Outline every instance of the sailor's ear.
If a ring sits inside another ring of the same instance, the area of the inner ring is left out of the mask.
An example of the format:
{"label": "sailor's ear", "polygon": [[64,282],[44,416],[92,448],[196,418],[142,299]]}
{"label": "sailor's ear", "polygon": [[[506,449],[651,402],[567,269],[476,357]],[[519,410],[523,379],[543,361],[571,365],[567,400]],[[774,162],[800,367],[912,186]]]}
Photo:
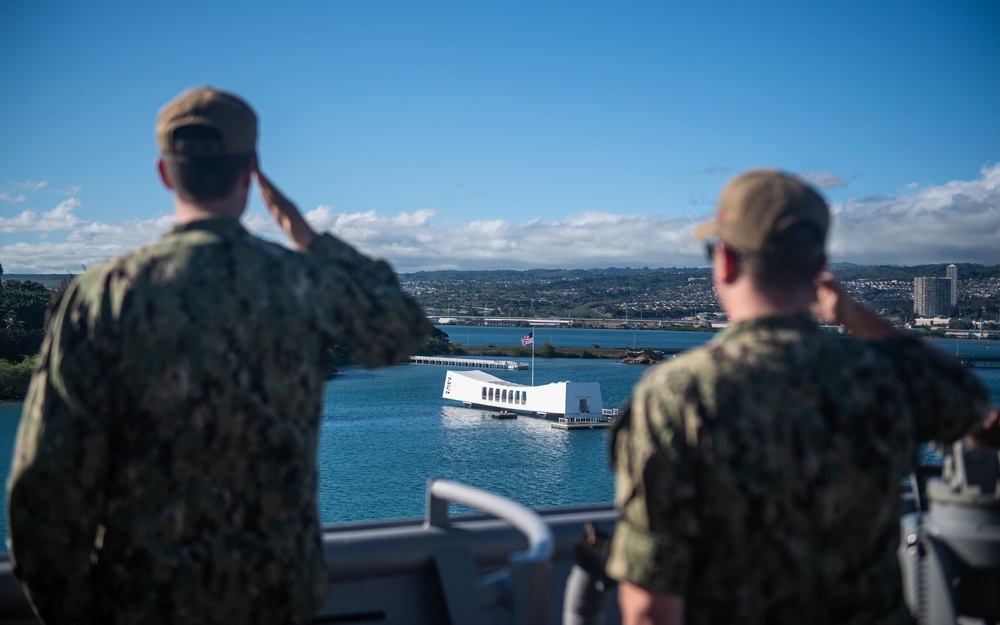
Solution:
{"label": "sailor's ear", "polygon": [[719,257],[720,268],[724,281],[728,283],[734,282],[740,275],[741,268],[738,256],[735,252],[720,242],[716,253]]}
{"label": "sailor's ear", "polygon": [[162,158],[158,157],[156,163],[156,168],[162,183],[168,189],[172,191],[174,187],[170,180],[164,163]]}
{"label": "sailor's ear", "polygon": [[718,284],[729,284],[735,281],[740,275],[740,267],[739,260],[736,254],[723,243],[717,240],[714,244],[714,252],[712,260],[713,280]]}

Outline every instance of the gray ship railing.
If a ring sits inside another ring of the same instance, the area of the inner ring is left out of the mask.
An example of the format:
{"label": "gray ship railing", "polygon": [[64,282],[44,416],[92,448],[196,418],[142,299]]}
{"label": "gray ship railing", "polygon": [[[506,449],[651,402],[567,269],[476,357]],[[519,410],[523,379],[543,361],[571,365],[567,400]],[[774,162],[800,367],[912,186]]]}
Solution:
{"label": "gray ship railing", "polygon": [[[311,621],[317,625],[399,625],[450,624],[455,625],[558,624],[563,622],[564,594],[575,561],[574,548],[586,523],[593,522],[602,533],[611,531],[616,516],[610,504],[530,510],[500,496],[442,479],[428,482],[425,518],[330,525],[324,528],[323,539],[329,566],[329,596]],[[956,450],[940,481],[930,480],[927,502],[922,496],[909,501],[912,512],[902,516],[900,556],[908,604],[922,623],[1000,623],[1000,537],[1000,454],[974,450]],[[37,622],[12,573],[7,555],[0,554],[0,623],[33,624]],[[620,623],[615,592],[609,592],[599,618],[607,625]],[[477,509],[490,515],[449,515],[450,503]]]}
{"label": "gray ship railing", "polygon": [[[323,537],[329,568],[329,594],[311,621],[317,625],[411,625],[438,624],[502,625],[517,623],[556,625],[562,622],[564,591],[574,561],[574,548],[586,522],[595,522],[602,531],[610,531],[616,517],[610,505],[576,506],[533,511],[500,496],[445,480],[430,480],[426,496],[427,507],[424,518],[326,525]],[[0,554],[0,623],[38,623],[12,574],[7,555]],[[610,595],[605,613],[607,625],[619,624],[616,599]],[[476,509],[487,514],[449,514],[450,503]]]}
{"label": "gray ship railing", "polygon": [[[505,521],[528,537],[528,550],[510,554],[508,568],[481,578],[481,599],[483,604],[505,604],[510,606],[510,622],[514,624],[545,625],[547,617],[547,604],[550,563],[554,549],[552,532],[539,515],[507,498],[455,482],[432,478],[428,483],[425,527],[445,528],[449,525],[449,502],[460,504],[486,513]],[[447,603],[451,622],[477,622],[481,616],[475,614],[480,611],[475,605],[449,600]],[[451,593],[453,599],[459,599],[462,593]],[[456,580],[461,586],[466,581]]]}

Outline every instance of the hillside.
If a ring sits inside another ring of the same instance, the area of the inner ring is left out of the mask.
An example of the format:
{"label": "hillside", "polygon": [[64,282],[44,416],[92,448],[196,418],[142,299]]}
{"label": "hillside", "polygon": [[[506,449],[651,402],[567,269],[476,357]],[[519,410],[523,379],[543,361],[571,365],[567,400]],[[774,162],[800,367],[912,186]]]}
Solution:
{"label": "hillside", "polygon": [[[589,270],[467,271],[442,271],[401,274],[400,279],[406,290],[413,294],[430,313],[443,316],[478,315],[520,317],[552,317],[623,320],[674,319],[718,311],[708,268],[610,268]],[[867,266],[836,264],[830,267],[852,294],[884,314],[904,320],[913,316],[913,278],[921,276],[944,276],[947,265],[893,266]],[[1000,319],[1000,265],[957,264],[959,279],[959,316]]]}

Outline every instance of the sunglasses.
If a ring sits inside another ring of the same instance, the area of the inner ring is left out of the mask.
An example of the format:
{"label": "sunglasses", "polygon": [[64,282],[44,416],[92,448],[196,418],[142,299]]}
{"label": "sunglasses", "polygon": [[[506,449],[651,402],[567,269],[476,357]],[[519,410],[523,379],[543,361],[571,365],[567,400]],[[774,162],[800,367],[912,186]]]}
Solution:
{"label": "sunglasses", "polygon": [[709,261],[712,262],[714,261],[715,251],[717,240],[711,240],[705,242],[705,249],[706,255]]}

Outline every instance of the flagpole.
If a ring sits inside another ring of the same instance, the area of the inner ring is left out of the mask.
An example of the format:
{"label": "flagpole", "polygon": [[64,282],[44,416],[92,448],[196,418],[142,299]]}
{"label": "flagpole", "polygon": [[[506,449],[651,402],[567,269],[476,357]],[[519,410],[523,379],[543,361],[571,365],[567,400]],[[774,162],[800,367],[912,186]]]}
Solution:
{"label": "flagpole", "polygon": [[532,328],[527,335],[523,336],[521,340],[521,347],[527,346],[530,343],[532,349],[531,372],[531,386],[534,386],[534,357],[535,349],[534,332],[534,328]]}

